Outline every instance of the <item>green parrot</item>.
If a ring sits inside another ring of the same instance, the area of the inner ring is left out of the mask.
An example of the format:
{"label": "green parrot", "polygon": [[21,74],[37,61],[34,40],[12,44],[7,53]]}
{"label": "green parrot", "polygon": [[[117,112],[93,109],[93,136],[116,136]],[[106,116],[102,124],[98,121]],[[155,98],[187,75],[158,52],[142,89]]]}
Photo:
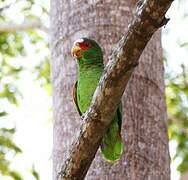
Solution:
{"label": "green parrot", "polygon": [[[81,116],[84,114],[90,105],[92,98],[99,81],[104,69],[103,60],[103,54],[102,50],[95,40],[85,38],[81,38],[74,42],[74,44],[71,50],[72,56],[77,60],[78,68],[78,78],[73,88],[73,99],[80,115]],[[121,136],[122,113],[121,102],[120,103],[113,118],[109,128],[106,133],[102,140],[100,147],[102,155],[106,161],[110,162],[114,162],[120,159],[123,152],[123,144]]]}

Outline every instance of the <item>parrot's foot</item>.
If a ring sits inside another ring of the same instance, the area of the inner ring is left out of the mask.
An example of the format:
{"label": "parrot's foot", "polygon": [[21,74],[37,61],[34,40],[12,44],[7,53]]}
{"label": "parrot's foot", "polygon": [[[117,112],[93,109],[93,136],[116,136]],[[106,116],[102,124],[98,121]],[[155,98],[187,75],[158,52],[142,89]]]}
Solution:
{"label": "parrot's foot", "polygon": [[86,113],[82,114],[81,119],[83,120],[85,115],[85,114]]}

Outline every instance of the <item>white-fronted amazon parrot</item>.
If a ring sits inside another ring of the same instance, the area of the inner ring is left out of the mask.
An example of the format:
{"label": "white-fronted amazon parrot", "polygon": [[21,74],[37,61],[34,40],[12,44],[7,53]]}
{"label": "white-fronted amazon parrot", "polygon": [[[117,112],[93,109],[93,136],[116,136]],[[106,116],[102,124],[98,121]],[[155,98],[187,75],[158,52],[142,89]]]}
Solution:
{"label": "white-fronted amazon parrot", "polygon": [[[81,116],[84,114],[90,105],[92,98],[101,76],[104,68],[103,61],[103,54],[101,49],[99,45],[93,40],[86,38],[81,38],[74,42],[71,52],[73,56],[77,61],[78,67],[78,78],[73,89],[73,98],[76,105],[78,111]],[[122,113],[121,107],[121,103],[120,103],[113,118],[109,128],[103,138],[102,143],[100,147],[101,149],[102,155],[107,161],[112,162],[119,160],[122,154],[123,150],[123,144],[121,136]]]}

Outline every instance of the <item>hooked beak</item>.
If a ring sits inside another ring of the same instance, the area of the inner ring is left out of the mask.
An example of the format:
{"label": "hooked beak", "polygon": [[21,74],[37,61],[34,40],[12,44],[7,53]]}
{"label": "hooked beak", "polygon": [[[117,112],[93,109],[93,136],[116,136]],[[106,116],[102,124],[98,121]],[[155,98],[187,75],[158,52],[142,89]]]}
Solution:
{"label": "hooked beak", "polygon": [[80,58],[82,56],[81,53],[81,49],[77,43],[75,44],[74,44],[71,50],[71,52],[72,56],[76,58]]}

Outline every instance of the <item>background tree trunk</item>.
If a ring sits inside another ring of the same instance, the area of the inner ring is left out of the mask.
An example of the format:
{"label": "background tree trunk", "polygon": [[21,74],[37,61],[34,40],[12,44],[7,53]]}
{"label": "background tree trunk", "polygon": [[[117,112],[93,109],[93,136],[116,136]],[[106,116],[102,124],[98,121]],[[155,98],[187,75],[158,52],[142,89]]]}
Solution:
{"label": "background tree trunk", "polygon": [[[102,179],[105,180],[119,180],[123,179],[138,180],[144,179],[153,180],[166,180],[170,179],[168,143],[166,126],[165,122],[167,118],[166,113],[166,107],[164,95],[164,79],[163,75],[164,71],[162,59],[162,50],[160,40],[160,32],[157,32],[150,42],[142,55],[139,66],[134,73],[130,81],[123,98],[124,108],[124,118],[122,132],[125,144],[125,149],[124,154],[121,160],[114,164],[105,163],[98,152],[85,179],[92,180]],[[109,0],[90,0],[86,1],[82,0],[73,1],[67,0],[53,0],[51,3],[51,27],[52,37],[51,41],[52,53],[52,74],[53,88],[54,126],[54,147],[53,151],[54,173],[54,180],[65,159],[75,135],[79,130],[81,122],[80,118],[74,107],[72,100],[72,87],[76,77],[76,65],[71,56],[70,51],[73,41],[84,36],[88,36],[95,39],[102,46],[105,56],[105,60],[111,49],[125,32],[128,26],[128,23],[133,14],[133,9],[134,3],[130,0],[125,1],[121,0],[117,1]]]}

